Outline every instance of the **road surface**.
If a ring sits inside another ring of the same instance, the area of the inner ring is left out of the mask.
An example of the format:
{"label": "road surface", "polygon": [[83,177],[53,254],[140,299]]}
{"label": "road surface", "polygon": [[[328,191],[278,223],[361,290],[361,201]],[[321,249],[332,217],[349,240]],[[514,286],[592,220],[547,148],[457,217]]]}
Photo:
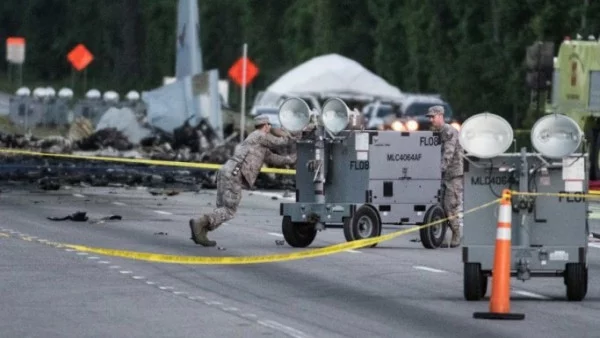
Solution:
{"label": "road surface", "polygon": [[[512,279],[511,311],[526,314],[524,321],[494,321],[473,319],[473,312],[488,311],[489,299],[469,303],[463,299],[461,249],[428,250],[412,240],[419,236],[415,233],[381,243],[375,248],[353,250],[311,259],[252,265],[187,265],[156,263],[90,254],[48,245],[46,241],[108,248],[180,255],[211,256],[248,256],[304,250],[276,244],[281,238],[279,203],[286,200],[279,193],[245,192],[237,217],[209,235],[221,248],[205,248],[194,244],[189,238],[188,219],[212,208],[215,202],[215,191],[183,192],[175,196],[153,196],[144,188],[61,187],[59,191],[43,191],[30,187],[1,186],[0,191],[0,269],[1,287],[0,332],[7,337],[303,337],[596,337],[600,334],[600,286],[596,282],[600,276],[600,245],[593,242],[589,252],[590,282],[586,299],[581,302],[566,302],[562,278],[537,278],[524,283]],[[319,233],[311,249],[345,241],[341,229],[329,229]],[[77,211],[87,211],[88,222],[52,221],[46,218],[67,216]],[[122,220],[98,222],[100,218],[118,214]]]}

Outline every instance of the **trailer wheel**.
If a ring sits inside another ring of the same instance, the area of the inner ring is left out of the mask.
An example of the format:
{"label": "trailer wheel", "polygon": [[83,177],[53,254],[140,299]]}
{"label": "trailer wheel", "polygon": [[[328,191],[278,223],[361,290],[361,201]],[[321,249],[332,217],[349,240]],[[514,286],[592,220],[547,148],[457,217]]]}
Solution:
{"label": "trailer wheel", "polygon": [[[438,224],[431,226],[426,227],[419,230],[421,242],[425,248],[432,249],[438,248],[443,243],[447,229],[447,220]],[[426,224],[446,218],[443,208],[438,204],[434,204],[426,213],[424,217],[424,224]]]}
{"label": "trailer wheel", "polygon": [[[351,218],[345,218],[343,227],[344,229],[344,235],[347,241],[351,241],[380,236],[382,227],[381,222],[377,213],[373,208],[367,205],[363,205],[357,210]],[[367,247],[375,247],[377,243],[374,244]]]}
{"label": "trailer wheel", "polygon": [[565,271],[565,279],[567,299],[570,301],[581,301],[585,296],[587,292],[588,277],[587,268],[583,263],[567,263]]}
{"label": "trailer wheel", "polygon": [[465,299],[469,301],[474,301],[479,300],[485,296],[487,289],[488,280],[487,276],[483,274],[480,263],[464,263],[464,277],[463,275],[464,283],[463,281],[464,295]]}
{"label": "trailer wheel", "polygon": [[282,232],[285,240],[290,246],[295,247],[307,247],[312,243],[316,236],[317,231],[313,224],[309,223],[299,222],[292,222],[290,216],[284,216],[282,220]]}
{"label": "trailer wheel", "polygon": [[590,142],[589,156],[590,164],[590,175],[589,180],[600,180],[600,131],[595,130],[593,136],[593,142]]}

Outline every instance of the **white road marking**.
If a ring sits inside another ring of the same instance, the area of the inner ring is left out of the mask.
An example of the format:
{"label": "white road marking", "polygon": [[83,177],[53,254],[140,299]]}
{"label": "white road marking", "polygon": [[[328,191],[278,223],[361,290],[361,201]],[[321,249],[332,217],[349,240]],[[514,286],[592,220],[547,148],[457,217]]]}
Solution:
{"label": "white road marking", "polygon": [[88,255],[88,253],[86,252],[78,252],[75,254],[80,255]]}
{"label": "white road marking", "polygon": [[514,291],[514,293],[529,297],[547,300],[552,298],[545,296],[527,291],[517,290]]}
{"label": "white road marking", "polygon": [[99,259],[99,257],[94,256],[90,256],[86,258],[89,258],[87,259],[94,260]]}
{"label": "white road marking", "polygon": [[103,261],[98,261],[99,264],[110,264],[110,262],[109,261],[105,261],[101,260]]}
{"label": "white road marking", "polygon": [[588,246],[600,249],[600,243],[588,243]]}
{"label": "white road marking", "polygon": [[189,296],[188,299],[193,300],[203,300],[206,298],[202,296]]}
{"label": "white road marking", "polygon": [[117,265],[113,265],[108,268],[113,269],[117,269],[121,267]]}
{"label": "white road marking", "polygon": [[362,253],[362,252],[357,250],[349,249],[350,250],[345,250],[346,252],[355,253]]}
{"label": "white road marking", "polygon": [[421,270],[438,273],[445,273],[446,271],[438,269],[428,267],[424,266],[413,266],[413,268],[420,270]]}
{"label": "white road marking", "polygon": [[249,313],[246,313],[239,315],[246,318],[257,318],[257,315],[255,314]]}
{"label": "white road marking", "polygon": [[133,272],[131,271],[123,270],[118,272],[122,273],[120,274],[130,274]]}
{"label": "white road marking", "polygon": [[268,232],[269,235],[277,237],[283,237],[283,234],[271,232]]}
{"label": "white road marking", "polygon": [[85,196],[81,194],[75,193],[77,194],[73,194],[74,197],[84,198]]}
{"label": "white road marking", "polygon": [[174,289],[173,287],[167,286],[159,286],[159,289],[163,290],[167,290]]}
{"label": "white road marking", "polygon": [[296,329],[293,328],[271,320],[259,320],[258,324],[274,329],[287,334],[295,338],[305,338],[310,337],[305,333]]}
{"label": "white road marking", "polygon": [[150,285],[154,285],[156,283],[151,281],[146,281],[146,284]]}
{"label": "white road marking", "polygon": [[159,213],[157,214],[170,215],[174,215],[170,212],[158,210],[154,210],[154,212]]}
{"label": "white road marking", "polygon": [[146,278],[143,276],[132,276],[132,278],[137,280]]}
{"label": "white road marking", "polygon": [[120,206],[124,206],[128,205],[122,202],[114,201],[116,202],[112,202],[112,204]]}
{"label": "white road marking", "polygon": [[234,312],[239,311],[239,309],[235,307],[222,307],[222,310],[226,311],[230,312],[228,311]]}

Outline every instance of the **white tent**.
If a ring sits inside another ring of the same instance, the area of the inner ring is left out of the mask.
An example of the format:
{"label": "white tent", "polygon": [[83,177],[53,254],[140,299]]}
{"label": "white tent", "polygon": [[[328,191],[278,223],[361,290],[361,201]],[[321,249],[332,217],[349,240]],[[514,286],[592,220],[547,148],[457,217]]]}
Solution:
{"label": "white tent", "polygon": [[336,95],[362,97],[368,100],[375,98],[384,98],[394,100],[400,100],[403,96],[400,90],[387,82],[382,78],[371,72],[355,61],[337,54],[327,54],[310,59],[287,72],[268,87],[266,91],[265,99],[272,98],[282,95],[307,94],[322,95]]}

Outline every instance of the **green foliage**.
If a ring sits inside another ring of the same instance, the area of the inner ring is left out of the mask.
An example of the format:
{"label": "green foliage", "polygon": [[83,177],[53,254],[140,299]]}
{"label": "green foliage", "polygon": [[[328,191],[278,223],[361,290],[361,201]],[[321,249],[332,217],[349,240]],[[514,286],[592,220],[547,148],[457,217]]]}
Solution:
{"label": "green foliage", "polygon": [[531,137],[530,130],[528,129],[517,129],[513,131],[514,135],[515,142],[509,151],[510,152],[514,151],[516,152],[520,151],[520,148],[525,147],[527,148],[527,151],[533,151],[533,149],[531,143]]}
{"label": "green foliage", "polygon": [[[249,56],[260,66],[260,74],[249,88],[249,106],[255,93],[262,90],[290,68],[313,57],[328,53],[338,53],[355,60],[406,92],[439,92],[462,118],[487,110],[503,116],[515,126],[528,126],[533,115],[528,112],[530,94],[525,85],[524,59],[526,47],[538,39],[555,41],[557,47],[564,36],[579,33],[585,36],[600,33],[600,2],[573,0],[484,1],[439,0],[203,0],[199,0],[204,69],[219,69],[222,78],[226,77],[228,68],[241,55],[243,42],[249,43]],[[72,72],[65,55],[78,43],[83,43],[96,55],[87,72],[87,84],[102,90],[112,88],[123,92],[131,89],[146,90],[161,85],[163,76],[172,76],[174,72],[177,0],[78,1],[72,0],[4,0],[0,18],[2,36],[22,35],[28,39],[24,79],[29,86],[34,83],[70,85]],[[82,93],[82,75],[78,73],[76,93]],[[238,90],[234,85],[231,97],[236,100]],[[0,53],[4,54],[5,45],[1,44]]]}

